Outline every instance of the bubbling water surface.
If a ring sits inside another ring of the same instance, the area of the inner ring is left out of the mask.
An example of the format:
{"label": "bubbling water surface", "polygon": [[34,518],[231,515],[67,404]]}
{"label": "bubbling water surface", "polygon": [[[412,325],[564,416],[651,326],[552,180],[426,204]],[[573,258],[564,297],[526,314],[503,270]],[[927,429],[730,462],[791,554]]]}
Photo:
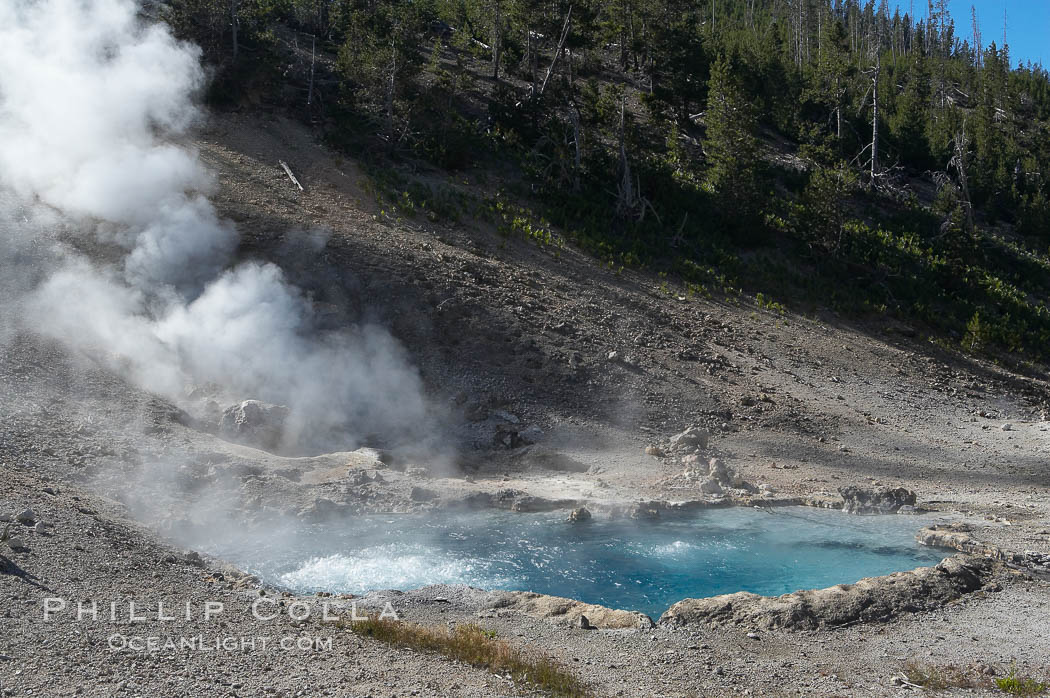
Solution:
{"label": "bubbling water surface", "polygon": [[858,516],[797,506],[771,509],[727,508],[665,517],[656,521],[608,520],[568,523],[565,512],[522,514],[498,511],[363,516],[323,525],[306,526],[261,544],[214,540],[207,548],[268,581],[302,594],[320,591],[358,594],[377,589],[412,589],[431,584],[463,584],[484,588],[534,591],[613,607],[640,611],[656,617],[678,600],[742,591],[774,596],[800,589],[819,588],[936,563],[945,553],[916,543],[915,532],[932,521],[932,516]]}

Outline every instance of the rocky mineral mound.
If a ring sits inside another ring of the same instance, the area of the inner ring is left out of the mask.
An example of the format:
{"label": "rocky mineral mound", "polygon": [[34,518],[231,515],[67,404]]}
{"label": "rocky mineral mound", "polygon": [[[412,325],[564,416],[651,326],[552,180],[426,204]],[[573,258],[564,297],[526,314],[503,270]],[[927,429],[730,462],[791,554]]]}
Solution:
{"label": "rocky mineral mound", "polygon": [[938,565],[861,580],[854,584],[847,584],[816,590],[804,590],[776,597],[766,597],[747,592],[741,592],[702,599],[686,599],[673,605],[659,620],[660,625],[678,626],[700,624],[798,630],[836,627],[860,621],[877,621],[889,619],[904,613],[939,607],[952,600],[983,587],[1000,567],[995,561],[959,555],[944,560]]}
{"label": "rocky mineral mound", "polygon": [[284,426],[290,411],[288,407],[270,404],[256,400],[246,400],[223,410],[219,428],[219,435],[228,440],[268,450],[275,450],[280,447],[284,433]]}
{"label": "rocky mineral mound", "polygon": [[[493,599],[488,606],[493,609],[517,611],[531,617],[544,618],[577,626],[599,629],[614,629],[647,628],[653,627],[653,623],[649,616],[638,612],[614,609],[565,598],[529,592],[509,591],[492,593]],[[586,617],[586,627],[580,619],[581,615]]]}
{"label": "rocky mineral mound", "polygon": [[880,514],[897,513],[904,507],[914,507],[916,503],[916,493],[904,488],[871,489],[854,486],[839,487],[839,492],[843,499],[843,511],[856,514]]}

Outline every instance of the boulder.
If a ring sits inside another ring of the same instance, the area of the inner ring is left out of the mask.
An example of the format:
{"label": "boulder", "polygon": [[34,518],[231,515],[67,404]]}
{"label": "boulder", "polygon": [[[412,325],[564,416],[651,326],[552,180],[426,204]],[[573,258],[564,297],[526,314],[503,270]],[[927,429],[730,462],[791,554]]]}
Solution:
{"label": "boulder", "polygon": [[916,496],[914,492],[903,488],[892,488],[879,489],[863,488],[855,486],[847,486],[838,489],[843,501],[842,511],[857,514],[882,514],[895,513],[905,506],[916,506]]}
{"label": "boulder", "polygon": [[695,449],[703,449],[707,447],[709,438],[708,432],[700,427],[695,426],[687,429],[671,438],[670,443],[671,450],[675,452],[682,453],[692,451]]}
{"label": "boulder", "polygon": [[1023,564],[1043,574],[1050,574],[1050,553],[1046,553],[1038,551],[1026,550],[1019,554]]}
{"label": "boulder", "polygon": [[15,517],[15,521],[25,526],[32,526],[36,521],[36,514],[32,508],[27,508],[19,512]]}
{"label": "boulder", "polygon": [[378,470],[364,470],[350,469],[348,472],[348,480],[350,484],[356,486],[372,484],[377,484],[385,482],[384,478]]}
{"label": "boulder", "polygon": [[506,425],[499,425],[496,430],[493,442],[496,447],[508,449],[515,449],[528,444],[521,437],[517,428],[512,428]]}
{"label": "boulder", "polygon": [[416,502],[423,502],[430,501],[438,497],[437,493],[432,490],[420,487],[412,487],[410,493],[410,498]]}
{"label": "boulder", "polygon": [[228,440],[269,450],[278,449],[282,440],[285,423],[290,411],[287,407],[265,403],[257,400],[246,400],[224,410],[220,422],[219,435]]}
{"label": "boulder", "polygon": [[12,536],[6,540],[6,543],[11,550],[15,552],[24,552],[28,551],[28,547],[23,540],[23,539],[17,536]]}
{"label": "boulder", "polygon": [[706,494],[719,495],[723,494],[723,488],[717,480],[713,478],[709,478],[702,482],[700,486],[701,491]]}
{"label": "boulder", "polygon": [[754,487],[747,483],[739,473],[733,469],[727,466],[719,459],[713,458],[708,462],[707,470],[711,480],[715,481],[723,488],[744,489],[745,490],[754,491]]}
{"label": "boulder", "polygon": [[530,426],[520,431],[518,435],[522,442],[526,444],[534,444],[539,442],[543,437],[543,430],[536,426]]}
{"label": "boulder", "polygon": [[723,484],[729,484],[731,478],[730,473],[730,469],[719,458],[712,458],[708,464],[708,472],[711,477]]}
{"label": "boulder", "polygon": [[689,469],[701,471],[705,474],[709,474],[710,468],[709,463],[705,463],[697,454],[690,454],[682,457],[682,465]]}
{"label": "boulder", "polygon": [[578,507],[580,508],[573,509],[569,516],[568,520],[575,523],[587,521],[591,520],[592,516],[591,512],[586,507]]}
{"label": "boulder", "polygon": [[643,519],[652,520],[659,519],[661,509],[666,507],[666,504],[661,502],[640,502],[630,508],[628,515],[633,519]]}

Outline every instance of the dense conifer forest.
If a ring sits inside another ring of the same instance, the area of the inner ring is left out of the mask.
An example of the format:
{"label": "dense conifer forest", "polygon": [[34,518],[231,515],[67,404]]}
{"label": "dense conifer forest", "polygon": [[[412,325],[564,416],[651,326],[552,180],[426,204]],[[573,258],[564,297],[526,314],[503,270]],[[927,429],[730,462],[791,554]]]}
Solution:
{"label": "dense conifer forest", "polygon": [[914,16],[891,10],[886,0],[422,0],[172,0],[155,8],[184,37],[198,43],[214,75],[208,98],[216,107],[276,110],[311,123],[325,141],[362,163],[383,216],[426,219],[438,224],[493,226],[507,237],[527,238],[556,255],[562,244],[578,245],[612,268],[645,268],[658,275],[668,295],[698,294],[807,313],[829,308],[852,318],[901,320],[945,347],[1014,361],[1045,360],[1050,337],[1050,77],[1044,68],[1011,59],[1009,46],[982,40],[979,24],[950,17],[946,0],[931,0]]}

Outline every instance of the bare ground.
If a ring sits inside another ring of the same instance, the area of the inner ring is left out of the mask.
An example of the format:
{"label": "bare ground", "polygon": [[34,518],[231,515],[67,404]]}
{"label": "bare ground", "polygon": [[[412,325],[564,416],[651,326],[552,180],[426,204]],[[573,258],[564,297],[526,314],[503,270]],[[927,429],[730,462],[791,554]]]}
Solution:
{"label": "bare ground", "polygon": [[[0,683],[9,695],[504,695],[517,691],[508,680],[437,658],[366,642],[311,617],[302,628],[285,616],[262,628],[247,610],[259,591],[217,561],[198,561],[176,544],[225,521],[207,517],[217,499],[245,521],[298,516],[320,497],[353,511],[419,509],[408,493],[418,483],[437,491],[441,503],[502,490],[590,504],[703,498],[683,477],[679,459],[648,456],[643,449],[695,424],[712,432],[709,455],[723,458],[753,484],[770,484],[777,499],[835,500],[842,485],[907,486],[928,506],[982,523],[973,536],[1011,550],[1050,551],[1050,476],[1047,383],[1035,366],[1025,375],[946,352],[891,320],[851,322],[829,313],[811,317],[770,312],[741,300],[693,299],[644,272],[608,270],[570,247],[543,249],[468,223],[440,228],[419,220],[399,221],[373,204],[354,165],[317,145],[308,131],[281,118],[216,116],[195,144],[219,181],[214,201],[242,230],[242,256],[280,260],[292,280],[309,290],[336,324],[370,319],[391,328],[419,368],[432,401],[446,411],[449,446],[436,465],[417,452],[412,462],[430,473],[385,471],[384,486],[346,487],[347,453],[293,459],[231,444],[193,427],[176,408],[39,339],[22,335],[0,359],[0,513],[13,514],[30,505],[51,528],[13,527],[29,550],[5,553],[0,590]],[[1050,584],[1015,573],[1005,578],[999,591],[974,593],[944,608],[833,630],[748,634],[748,627],[585,631],[517,614],[486,611],[466,590],[435,590],[397,599],[403,618],[426,622],[475,621],[565,661],[602,695],[904,695],[913,689],[892,683],[909,657],[936,664],[1010,666],[1037,677],[1050,675]],[[41,612],[46,597],[154,603],[156,599],[227,602],[220,629],[200,619],[136,623],[133,635],[332,637],[333,651],[113,652],[106,645],[112,632],[131,634],[129,624],[78,622],[68,612],[44,623]],[[543,431],[536,447],[494,449],[491,415],[503,411]],[[297,234],[321,228],[331,234],[320,256],[288,255]],[[287,161],[306,190],[300,193],[287,179],[276,161]]]}

